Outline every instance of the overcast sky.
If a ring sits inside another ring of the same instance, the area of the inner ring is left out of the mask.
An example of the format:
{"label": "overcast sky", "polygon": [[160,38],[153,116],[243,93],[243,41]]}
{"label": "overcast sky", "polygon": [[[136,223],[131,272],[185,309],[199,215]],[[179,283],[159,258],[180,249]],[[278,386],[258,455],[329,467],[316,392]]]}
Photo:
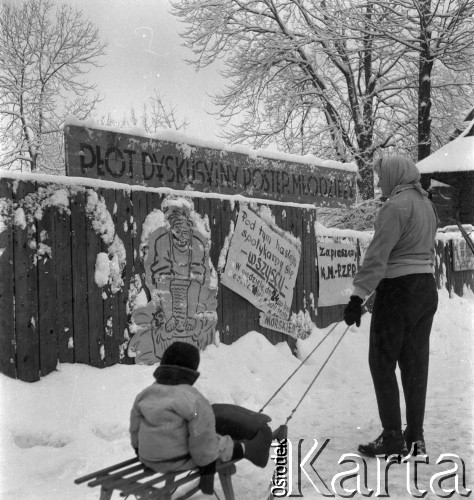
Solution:
{"label": "overcast sky", "polygon": [[111,113],[119,118],[129,109],[132,102],[138,108],[156,89],[170,104],[177,105],[179,116],[186,116],[190,124],[186,130],[186,134],[206,139],[216,139],[215,132],[219,129],[215,119],[205,113],[214,109],[209,94],[215,93],[222,84],[222,80],[217,73],[215,68],[207,68],[196,73],[195,69],[184,62],[185,58],[193,56],[190,51],[181,46],[181,40],[178,33],[185,27],[169,12],[171,8],[168,0],[57,0],[57,3],[66,3],[77,6],[98,27],[103,38],[108,41],[107,54],[102,60],[105,66],[90,72],[90,79],[98,83],[104,99],[99,108],[99,114]]}

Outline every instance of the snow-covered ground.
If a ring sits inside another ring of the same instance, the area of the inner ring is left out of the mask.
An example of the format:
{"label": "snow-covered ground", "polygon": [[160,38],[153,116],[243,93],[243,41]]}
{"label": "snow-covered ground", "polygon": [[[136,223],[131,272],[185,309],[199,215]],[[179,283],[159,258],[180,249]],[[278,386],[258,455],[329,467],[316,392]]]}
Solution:
{"label": "snow-covered ground", "polygon": [[[0,376],[0,499],[73,500],[99,498],[99,490],[73,484],[74,478],[132,457],[128,436],[129,411],[136,393],[153,381],[153,366],[116,366],[101,370],[79,364],[58,366],[58,370],[32,385]],[[430,488],[430,477],[453,466],[453,462],[437,465],[437,460],[442,453],[454,453],[463,460],[466,467],[466,487],[474,489],[472,469],[474,461],[473,430],[474,295],[468,290],[462,298],[442,292],[432,334],[430,376],[425,426],[429,464],[418,464],[418,488],[428,490],[427,498],[439,498]],[[337,463],[344,453],[356,453],[358,443],[377,437],[380,429],[367,360],[370,315],[366,314],[360,329],[350,329],[289,423],[289,435],[295,452],[299,440],[303,439],[302,450],[305,455],[316,438],[320,447],[326,439],[330,440],[313,466],[329,487],[335,474],[354,468],[354,462],[345,465]],[[211,401],[239,404],[258,411],[279,386],[301,362],[289,352],[286,342],[273,347],[261,334],[250,332],[232,345],[209,346],[203,353],[197,386]],[[284,422],[344,330],[346,325],[339,324],[324,343],[266,408],[274,426]],[[233,481],[237,500],[260,500],[266,497],[273,470],[273,461],[263,471],[242,460]],[[389,469],[389,493],[391,498],[412,498],[406,487],[407,464],[396,464]],[[299,358],[303,360],[329,329],[314,329],[309,338],[299,342]],[[377,460],[367,460],[368,486],[375,490],[377,481]],[[301,492],[308,499],[320,498],[308,478],[302,473]],[[454,487],[454,479],[441,483],[445,490]],[[343,484],[347,490],[357,483],[352,479]],[[462,489],[462,470],[458,470],[460,485]],[[312,480],[316,480],[310,468],[306,467]],[[223,496],[216,480],[218,496]],[[455,493],[451,498],[463,498]],[[211,498],[197,495],[196,499]]]}

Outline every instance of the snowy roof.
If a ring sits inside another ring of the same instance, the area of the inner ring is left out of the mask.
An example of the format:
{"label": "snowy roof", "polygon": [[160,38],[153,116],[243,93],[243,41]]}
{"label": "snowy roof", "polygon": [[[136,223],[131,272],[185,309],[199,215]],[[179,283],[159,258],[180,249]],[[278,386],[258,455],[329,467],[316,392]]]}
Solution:
{"label": "snowy roof", "polygon": [[431,179],[430,185],[430,189],[438,187],[439,188],[447,187],[451,187],[450,185],[436,180],[435,179]]}
{"label": "snowy roof", "polygon": [[474,118],[461,135],[438,150],[426,158],[416,164],[421,174],[440,172],[451,172],[474,171]]}

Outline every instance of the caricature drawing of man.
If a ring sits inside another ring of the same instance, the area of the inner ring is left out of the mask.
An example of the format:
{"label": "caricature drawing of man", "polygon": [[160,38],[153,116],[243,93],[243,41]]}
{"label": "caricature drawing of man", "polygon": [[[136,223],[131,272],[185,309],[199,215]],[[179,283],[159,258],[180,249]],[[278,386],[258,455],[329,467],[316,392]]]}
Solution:
{"label": "caricature drawing of man", "polygon": [[158,235],[155,241],[153,261],[150,267],[153,286],[159,287],[169,281],[169,290],[171,294],[171,309],[164,300],[165,330],[169,336],[181,336],[194,329],[196,325],[195,315],[198,307],[200,290],[204,282],[206,270],[205,263],[205,243],[193,230],[193,224],[188,208],[179,206],[169,208],[167,218],[170,225],[170,230]]}
{"label": "caricature drawing of man", "polygon": [[131,316],[134,330],[134,335],[129,344],[130,356],[135,356],[135,362],[141,364],[153,364],[159,361],[165,349],[177,339],[193,344],[201,350],[213,341],[217,319],[217,280],[213,275],[208,250],[210,243],[210,236],[204,231],[200,232],[201,225],[197,225],[195,221],[200,217],[192,212],[192,208],[184,204],[163,204],[163,213],[167,223],[152,231],[147,240],[149,249],[143,262],[145,274],[143,286],[148,292],[146,305],[135,308]]}

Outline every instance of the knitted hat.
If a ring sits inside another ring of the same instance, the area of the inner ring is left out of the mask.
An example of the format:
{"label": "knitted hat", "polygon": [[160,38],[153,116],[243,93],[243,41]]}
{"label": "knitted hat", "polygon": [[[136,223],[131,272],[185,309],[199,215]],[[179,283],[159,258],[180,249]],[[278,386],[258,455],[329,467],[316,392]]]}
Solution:
{"label": "knitted hat", "polygon": [[197,371],[200,361],[200,354],[198,349],[194,345],[184,342],[176,341],[165,350],[162,357],[160,365],[175,365]]}

